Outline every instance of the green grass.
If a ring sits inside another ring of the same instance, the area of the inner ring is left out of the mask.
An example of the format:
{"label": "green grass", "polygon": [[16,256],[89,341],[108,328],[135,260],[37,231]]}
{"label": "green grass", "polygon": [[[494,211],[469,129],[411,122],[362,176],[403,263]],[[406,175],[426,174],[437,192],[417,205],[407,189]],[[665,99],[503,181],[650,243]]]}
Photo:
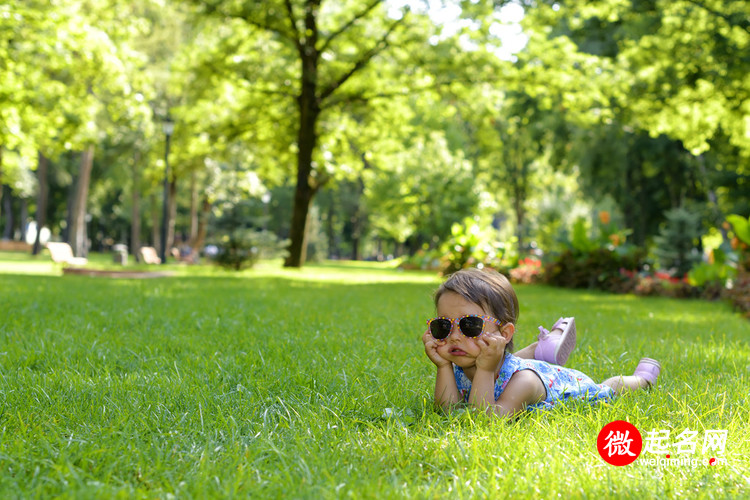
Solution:
{"label": "green grass", "polygon": [[[548,412],[529,413],[512,424],[468,412],[446,416],[432,408],[434,369],[424,355],[420,339],[425,319],[433,313],[431,294],[439,280],[430,274],[401,272],[374,264],[342,263],[310,266],[300,271],[279,270],[276,264],[235,275],[205,268],[182,268],[178,277],[147,280],[108,279],[55,275],[56,270],[27,272],[40,262],[0,253],[0,497],[166,497],[337,498],[522,496],[543,497],[747,497],[750,492],[750,324],[721,303],[618,296],[534,286],[517,287],[522,310],[516,342],[518,348],[535,339],[536,324],[549,324],[561,315],[576,315],[580,342],[568,364],[600,380],[616,373],[631,373],[641,355],[658,358],[665,368],[658,388],[594,406],[573,404]],[[619,469],[600,460],[595,445],[599,429],[612,420],[627,419],[644,433],[650,430],[728,430],[725,465],[657,468],[638,461]]]}

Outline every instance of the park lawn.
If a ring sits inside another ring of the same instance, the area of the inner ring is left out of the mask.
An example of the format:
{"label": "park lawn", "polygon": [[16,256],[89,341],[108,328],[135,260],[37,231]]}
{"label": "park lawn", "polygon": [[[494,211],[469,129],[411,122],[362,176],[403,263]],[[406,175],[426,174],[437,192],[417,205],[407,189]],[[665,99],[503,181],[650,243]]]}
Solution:
{"label": "park lawn", "polygon": [[[631,373],[641,355],[658,358],[664,367],[658,388],[597,405],[569,404],[548,412],[531,412],[512,423],[466,411],[446,416],[431,405],[435,369],[424,355],[420,339],[426,319],[434,312],[430,296],[439,281],[429,274],[404,272],[364,263],[328,264],[292,271],[270,266],[238,274],[197,271],[170,278],[131,280],[16,273],[7,265],[0,276],[0,497],[125,497],[229,497],[276,498],[501,497],[513,494],[534,497],[747,497],[750,493],[750,323],[721,303],[621,296],[536,286],[517,286],[522,309],[515,346],[533,341],[538,323],[549,325],[560,315],[576,315],[580,344],[567,364],[599,380],[618,373]],[[627,467],[608,466],[598,455],[595,439],[606,422],[629,419],[644,434],[652,430],[698,430],[700,442],[691,458],[706,459],[701,447],[705,430],[728,430],[724,464],[656,468],[641,457]]]}

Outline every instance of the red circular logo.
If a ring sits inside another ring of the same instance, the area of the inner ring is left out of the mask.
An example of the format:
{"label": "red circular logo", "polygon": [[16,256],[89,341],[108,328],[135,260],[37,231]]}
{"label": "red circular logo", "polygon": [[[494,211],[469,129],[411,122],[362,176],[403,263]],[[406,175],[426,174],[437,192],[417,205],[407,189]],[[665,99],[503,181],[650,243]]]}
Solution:
{"label": "red circular logo", "polygon": [[635,426],[626,421],[618,420],[605,425],[600,432],[597,439],[597,448],[601,456],[607,463],[617,466],[622,466],[630,464],[640,455],[643,446],[641,434]]}

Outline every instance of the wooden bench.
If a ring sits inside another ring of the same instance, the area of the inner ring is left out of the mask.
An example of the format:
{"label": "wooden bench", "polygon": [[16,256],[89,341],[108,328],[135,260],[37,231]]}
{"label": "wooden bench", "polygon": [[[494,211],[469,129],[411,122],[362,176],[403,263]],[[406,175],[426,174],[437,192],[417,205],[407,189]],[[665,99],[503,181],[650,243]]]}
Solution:
{"label": "wooden bench", "polygon": [[30,252],[33,246],[22,241],[4,240],[0,240],[0,251],[26,252]]}
{"label": "wooden bench", "polygon": [[155,247],[141,247],[139,250],[140,257],[143,263],[150,264],[161,264],[161,260],[156,251]]}
{"label": "wooden bench", "polygon": [[60,263],[75,266],[81,266],[87,264],[87,259],[82,257],[75,257],[69,244],[62,242],[49,242],[46,246],[54,263]]}

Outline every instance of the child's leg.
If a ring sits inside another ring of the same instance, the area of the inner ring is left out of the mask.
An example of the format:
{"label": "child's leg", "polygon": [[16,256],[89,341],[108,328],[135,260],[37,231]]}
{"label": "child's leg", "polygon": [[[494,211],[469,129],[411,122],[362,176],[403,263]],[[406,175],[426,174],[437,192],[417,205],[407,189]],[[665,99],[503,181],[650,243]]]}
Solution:
{"label": "child's leg", "polygon": [[538,342],[535,341],[527,346],[513,353],[514,356],[519,357],[525,359],[534,359],[535,352]]}
{"label": "child's leg", "polygon": [[558,365],[564,365],[567,361],[569,356],[574,349],[576,344],[576,333],[575,318],[570,317],[566,318],[561,318],[555,323],[550,332],[540,326],[540,332],[534,354],[535,359]]}
{"label": "child's leg", "polygon": [[619,394],[626,391],[631,390],[645,389],[655,384],[660,373],[661,367],[659,362],[650,358],[642,358],[632,376],[615,376],[604,381],[603,384],[612,387],[615,392]]}
{"label": "child's leg", "polygon": [[645,389],[650,385],[644,378],[634,375],[632,376],[618,376],[612,377],[602,382],[603,384],[613,388],[614,391],[618,394],[631,390]]}
{"label": "child's leg", "polygon": [[555,323],[550,332],[541,326],[539,328],[540,332],[538,340],[519,350],[514,353],[515,356],[526,359],[534,359],[558,365],[564,365],[575,347],[576,341],[576,334],[575,319],[571,317],[569,318],[561,318]]}

